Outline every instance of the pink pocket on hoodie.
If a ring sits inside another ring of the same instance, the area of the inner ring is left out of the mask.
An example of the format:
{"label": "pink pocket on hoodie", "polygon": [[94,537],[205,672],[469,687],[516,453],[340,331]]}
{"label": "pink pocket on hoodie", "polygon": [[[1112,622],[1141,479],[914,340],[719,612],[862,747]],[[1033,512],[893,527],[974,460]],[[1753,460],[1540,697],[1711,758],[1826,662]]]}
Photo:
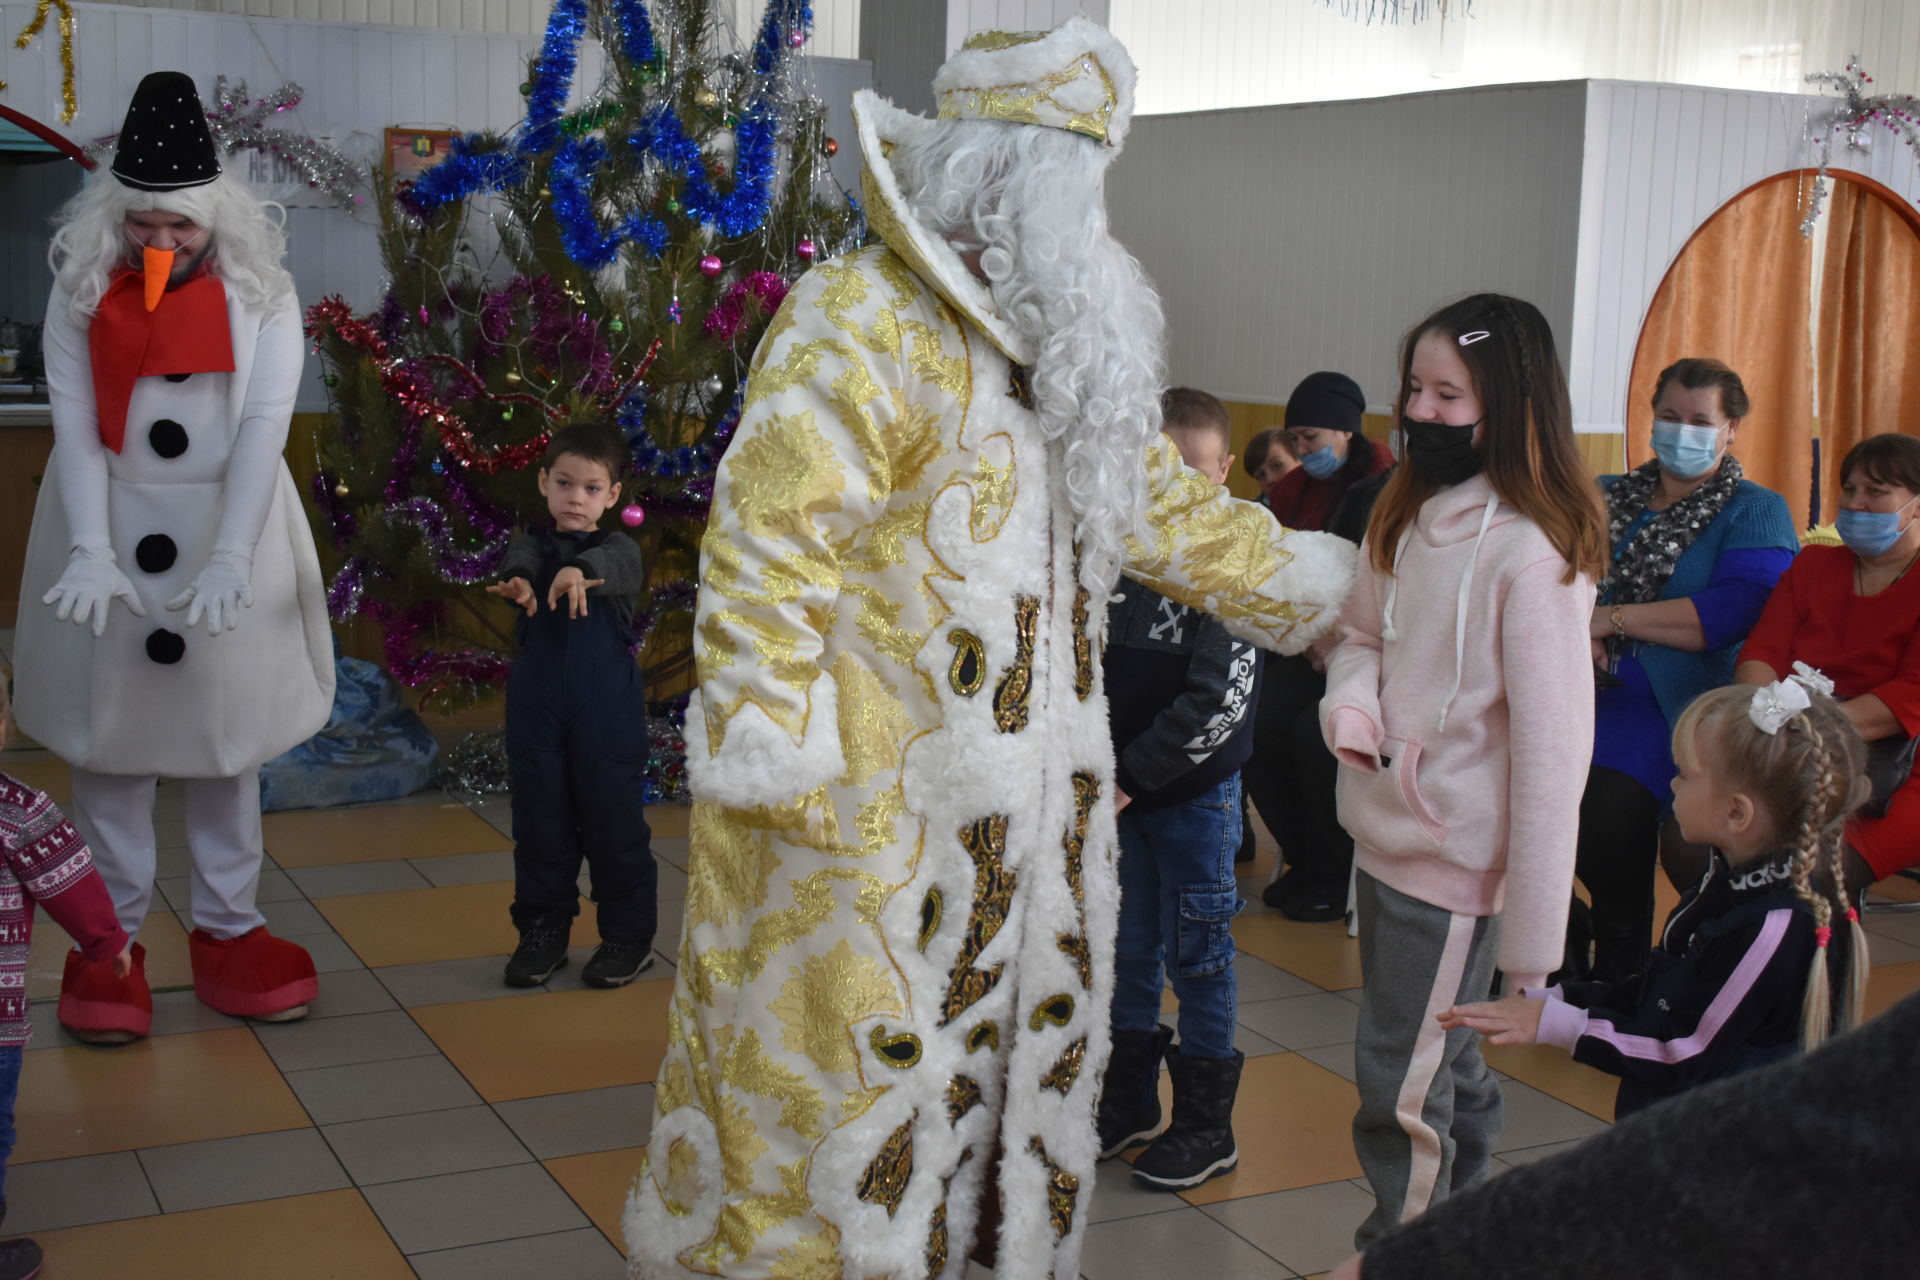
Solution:
{"label": "pink pocket on hoodie", "polygon": [[1422,748],[1418,740],[1388,735],[1381,742],[1382,768],[1374,774],[1347,767],[1340,770],[1337,790],[1341,823],[1357,842],[1386,854],[1406,854],[1443,848],[1450,829],[1422,798],[1417,781]]}

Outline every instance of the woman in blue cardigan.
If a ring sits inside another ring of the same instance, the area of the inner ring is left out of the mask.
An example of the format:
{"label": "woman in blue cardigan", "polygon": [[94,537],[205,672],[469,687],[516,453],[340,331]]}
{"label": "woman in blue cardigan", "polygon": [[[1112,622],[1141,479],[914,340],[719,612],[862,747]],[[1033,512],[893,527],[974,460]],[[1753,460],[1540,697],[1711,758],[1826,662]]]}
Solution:
{"label": "woman in blue cardigan", "polygon": [[1601,586],[1591,625],[1599,676],[1592,766],[1582,806],[1577,872],[1592,899],[1593,978],[1618,981],[1641,971],[1649,951],[1654,909],[1653,878],[1662,816],[1671,802],[1671,724],[1698,693],[1732,682],[1737,651],[1798,548],[1789,509],[1780,495],[1746,480],[1731,449],[1750,404],[1739,375],[1720,361],[1688,357],[1662,370],[1654,394],[1653,460],[1625,475],[1602,477],[1610,509],[1611,569]]}

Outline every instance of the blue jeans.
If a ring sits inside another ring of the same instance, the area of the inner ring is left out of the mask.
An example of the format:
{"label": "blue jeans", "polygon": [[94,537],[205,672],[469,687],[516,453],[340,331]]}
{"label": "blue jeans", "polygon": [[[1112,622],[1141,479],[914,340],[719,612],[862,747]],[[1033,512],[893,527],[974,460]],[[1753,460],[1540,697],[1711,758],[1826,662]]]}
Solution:
{"label": "blue jeans", "polygon": [[0,1214],[4,1214],[6,1165],[15,1144],[16,1131],[14,1120],[15,1105],[23,1061],[23,1050],[21,1045],[0,1045]]}
{"label": "blue jeans", "polygon": [[1189,1058],[1224,1059],[1234,1055],[1236,989],[1231,921],[1244,905],[1237,892],[1233,861],[1241,839],[1240,780],[1237,774],[1191,800],[1148,811],[1125,810],[1118,816],[1120,903],[1112,1024],[1116,1030],[1151,1031],[1159,1023],[1163,971],[1169,971],[1178,1002],[1179,1051]]}

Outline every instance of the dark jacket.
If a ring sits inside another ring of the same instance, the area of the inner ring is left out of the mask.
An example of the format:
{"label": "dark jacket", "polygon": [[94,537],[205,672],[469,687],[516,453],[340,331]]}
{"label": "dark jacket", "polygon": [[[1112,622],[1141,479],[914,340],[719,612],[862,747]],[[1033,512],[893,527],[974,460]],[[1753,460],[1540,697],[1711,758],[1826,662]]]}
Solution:
{"label": "dark jacket", "polygon": [[1396,468],[1396,463],[1372,474],[1350,486],[1336,508],[1325,530],[1358,545],[1364,540],[1374,506]]}
{"label": "dark jacket", "polygon": [[[616,641],[623,635],[625,647],[633,643],[632,623],[635,598],[646,584],[640,548],[623,532],[599,530],[573,534],[546,526],[515,535],[497,572],[501,581],[522,577],[530,583],[539,603],[535,617],[548,612],[547,594],[554,579],[563,567],[577,567],[589,580],[602,579],[604,585],[588,588],[588,597],[602,603],[616,624],[611,633]],[[520,611],[518,633],[523,652],[531,638],[534,619]]]}
{"label": "dark jacket", "polygon": [[1620,983],[1570,982],[1558,988],[1564,1004],[1544,1010],[1539,1039],[1569,1048],[1576,1060],[1622,1078],[1615,1115],[1625,1115],[1699,1084],[1785,1059],[1798,1051],[1802,1004],[1815,948],[1816,918],[1791,883],[1791,852],[1734,872],[1716,850],[1708,874],[1673,912],[1643,974]]}
{"label": "dark jacket", "polygon": [[1286,527],[1314,531],[1331,531],[1331,521],[1342,500],[1351,488],[1370,477],[1388,470],[1395,464],[1388,446],[1355,433],[1351,441],[1346,462],[1334,474],[1323,479],[1313,478],[1303,466],[1288,472],[1268,490],[1268,506],[1277,519]]}
{"label": "dark jacket", "polygon": [[1117,765],[1116,783],[1140,810],[1163,807],[1199,796],[1238,771],[1251,753],[1262,658],[1256,647],[1231,635],[1218,621],[1124,578],[1118,600],[1110,607],[1104,672]]}

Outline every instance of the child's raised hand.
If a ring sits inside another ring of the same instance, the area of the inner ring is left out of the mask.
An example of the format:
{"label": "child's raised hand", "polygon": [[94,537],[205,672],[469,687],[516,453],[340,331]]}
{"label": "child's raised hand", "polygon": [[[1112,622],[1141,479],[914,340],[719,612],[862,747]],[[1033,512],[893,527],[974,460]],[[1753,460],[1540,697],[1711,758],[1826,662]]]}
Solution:
{"label": "child's raised hand", "polygon": [[564,595],[568,602],[568,617],[573,618],[585,617],[587,613],[587,590],[604,584],[604,579],[587,579],[577,567],[567,566],[557,574],[550,589],[548,600],[549,608],[558,611],[559,601]]}
{"label": "child's raised hand", "polygon": [[515,577],[484,588],[489,593],[498,595],[507,599],[517,606],[523,608],[528,616],[532,616],[537,610],[537,598],[529,582],[523,577]]}
{"label": "child's raised hand", "polygon": [[1544,1004],[1543,1000],[1521,996],[1508,996],[1496,1001],[1454,1006],[1436,1015],[1437,1020],[1448,1030],[1464,1027],[1487,1037],[1494,1044],[1536,1044]]}
{"label": "child's raised hand", "polygon": [[114,977],[124,979],[130,975],[133,964],[131,953],[131,944],[113,959],[112,963]]}

